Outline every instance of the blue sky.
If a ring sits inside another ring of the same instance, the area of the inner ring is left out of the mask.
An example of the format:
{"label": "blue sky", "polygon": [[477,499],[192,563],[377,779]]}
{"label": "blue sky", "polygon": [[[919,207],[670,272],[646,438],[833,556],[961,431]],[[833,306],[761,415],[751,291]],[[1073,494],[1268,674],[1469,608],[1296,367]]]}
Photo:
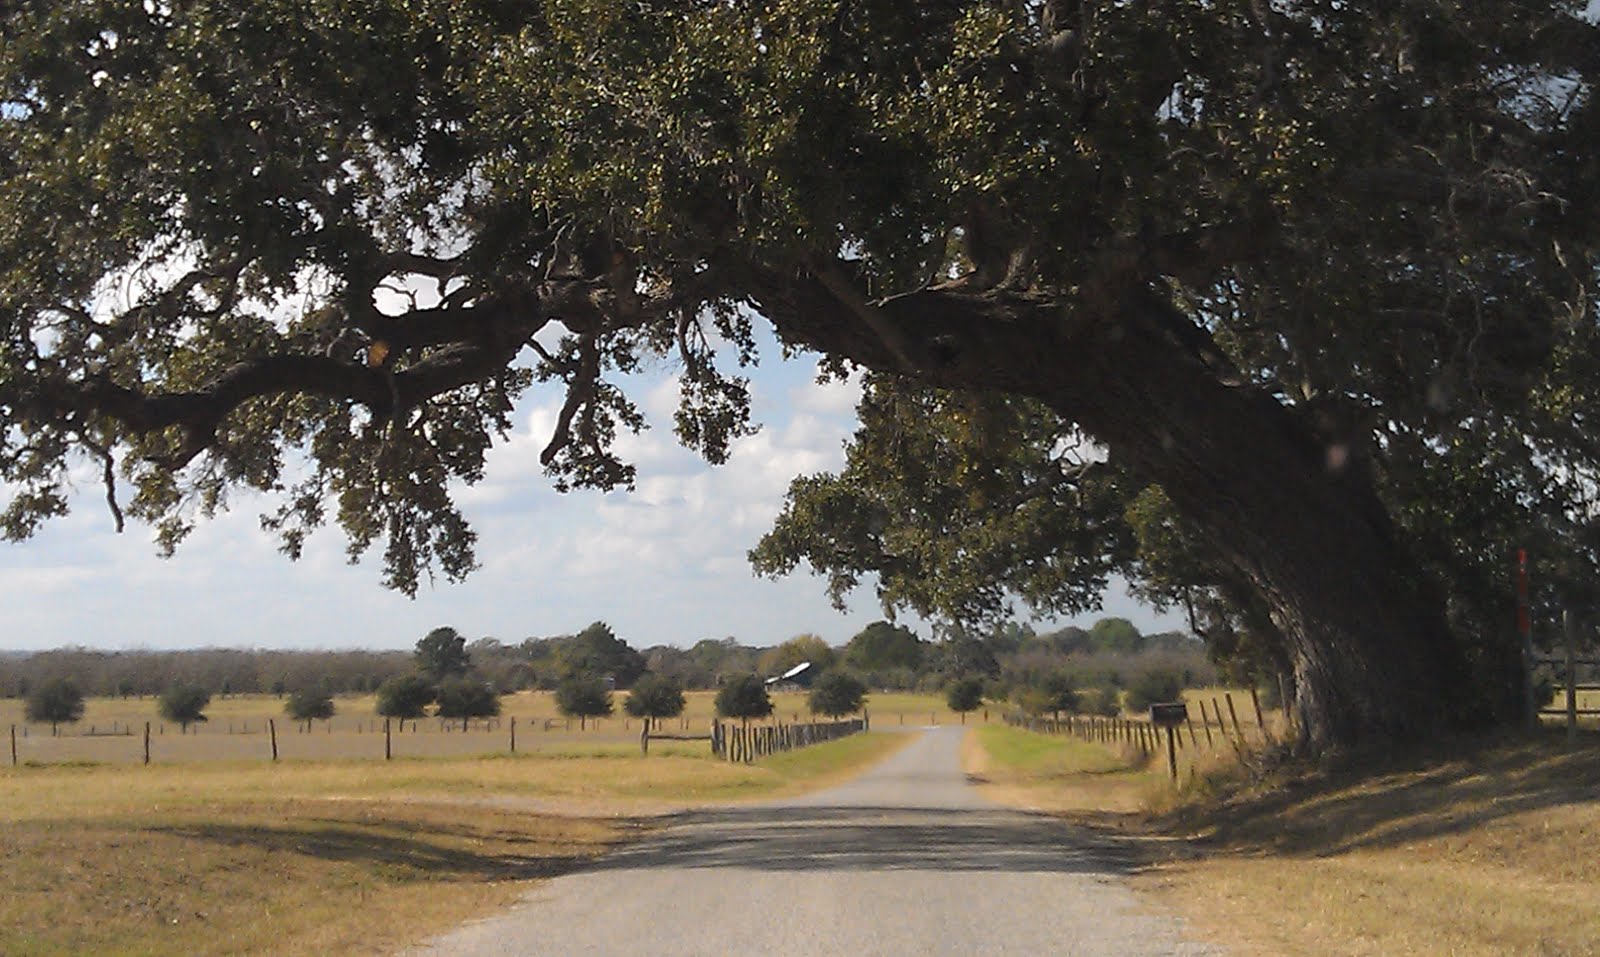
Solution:
{"label": "blue sky", "polygon": [[[801,572],[777,582],[755,578],[743,557],[775,517],[791,477],[843,465],[842,443],[854,426],[855,389],[849,384],[815,385],[813,356],[782,362],[769,342],[752,385],[760,433],[738,441],[727,465],[714,469],[676,444],[669,429],[677,391],[670,366],[647,370],[630,388],[655,427],[620,444],[640,473],[634,493],[554,493],[537,462],[562,396],[554,390],[532,391],[519,403],[514,434],[490,454],[484,483],[460,491],[459,501],[478,532],[481,568],[460,585],[438,580],[412,600],[381,587],[376,562],[347,565],[342,534],[329,528],[312,538],[301,561],[291,564],[256,526],[265,501],[240,496],[230,512],[200,526],[170,561],[158,558],[147,528],[133,524],[118,536],[88,469],[72,513],[23,545],[0,545],[0,649],[33,649],[72,645],[106,648],[269,647],[294,648],[407,648],[434,626],[449,625],[474,638],[488,635],[505,641],[570,632],[600,618],[636,647],[732,636],[750,644],[772,644],[807,631],[838,645],[882,613],[869,590],[858,591],[845,615],[830,608],[819,580]],[[1177,616],[1161,616],[1118,593],[1108,596],[1106,614],[1125,614],[1147,631],[1182,627]]]}

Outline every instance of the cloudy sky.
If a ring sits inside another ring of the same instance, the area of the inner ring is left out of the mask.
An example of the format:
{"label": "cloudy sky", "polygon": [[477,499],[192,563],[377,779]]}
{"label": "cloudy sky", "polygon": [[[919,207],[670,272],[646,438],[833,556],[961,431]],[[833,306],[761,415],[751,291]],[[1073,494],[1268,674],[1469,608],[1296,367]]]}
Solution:
{"label": "cloudy sky", "polygon": [[[750,644],[770,644],[809,630],[838,645],[882,613],[870,591],[858,592],[845,615],[831,609],[819,580],[802,572],[778,582],[754,578],[743,556],[774,519],[791,477],[842,466],[842,443],[853,427],[856,390],[848,384],[815,385],[813,358],[778,362],[776,348],[766,348],[752,388],[761,432],[738,442],[728,464],[714,470],[676,444],[669,429],[677,392],[670,367],[652,369],[629,386],[656,427],[623,443],[624,454],[640,468],[636,492],[557,494],[543,476],[537,460],[561,398],[555,391],[530,391],[517,411],[515,433],[490,456],[485,482],[460,492],[462,507],[478,532],[481,568],[460,585],[440,580],[412,600],[382,588],[377,563],[346,564],[342,533],[326,529],[313,538],[302,561],[290,563],[257,527],[263,501],[240,498],[229,513],[200,526],[170,561],[157,557],[147,528],[133,524],[119,536],[88,473],[72,514],[22,545],[0,545],[0,649],[33,649],[75,645],[107,648],[262,647],[408,647],[434,626],[449,625],[472,637],[492,636],[505,641],[570,632],[600,618],[636,647],[732,636]],[[1159,616],[1118,593],[1108,596],[1106,613],[1127,615],[1148,631],[1182,626],[1175,616]]]}

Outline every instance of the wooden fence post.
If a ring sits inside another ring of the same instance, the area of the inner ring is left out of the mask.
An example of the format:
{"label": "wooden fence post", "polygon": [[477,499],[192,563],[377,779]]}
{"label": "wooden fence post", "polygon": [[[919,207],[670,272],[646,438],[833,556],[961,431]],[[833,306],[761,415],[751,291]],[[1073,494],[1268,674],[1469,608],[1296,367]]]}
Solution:
{"label": "wooden fence post", "polygon": [[1569,608],[1563,611],[1564,640],[1566,661],[1566,682],[1567,741],[1575,741],[1577,733],[1577,709],[1576,688],[1577,684],[1576,665],[1576,655],[1578,624],[1575,617]]}
{"label": "wooden fence post", "polygon": [[[384,720],[384,756],[386,761],[392,760],[391,718],[386,717]],[[405,725],[402,720],[401,724],[402,730]]]}
{"label": "wooden fence post", "polygon": [[1270,740],[1270,737],[1265,726],[1263,713],[1259,700],[1259,696],[1256,687],[1252,684],[1250,692],[1255,713],[1260,731],[1264,740]]}
{"label": "wooden fence post", "polygon": [[1205,701],[1202,698],[1199,703],[1202,715],[1202,724],[1206,734],[1207,738],[1208,747],[1214,747],[1214,741],[1210,726],[1210,719],[1206,709]]}
{"label": "wooden fence post", "polygon": [[513,715],[509,720],[510,754],[516,754],[516,719]]}
{"label": "wooden fence post", "polygon": [[1176,746],[1175,743],[1175,730],[1174,726],[1169,725],[1166,729],[1170,776],[1173,781],[1177,780]]}
{"label": "wooden fence post", "polygon": [[[1242,742],[1244,737],[1240,723],[1238,719],[1235,707],[1231,697],[1231,693],[1225,692],[1224,696],[1229,709],[1229,714],[1232,720],[1236,737]],[[1219,713],[1219,724],[1220,722],[1220,711]]]}
{"label": "wooden fence post", "polygon": [[271,746],[271,758],[274,763],[278,760],[278,748],[275,725],[275,719],[269,719],[268,723]]}
{"label": "wooden fence post", "polygon": [[18,766],[18,755],[16,731],[16,724],[10,725],[10,738],[11,762],[13,767]]}
{"label": "wooden fence post", "polygon": [[143,763],[147,766],[150,762],[150,736],[151,728],[149,722],[145,722],[144,726],[143,741]]}

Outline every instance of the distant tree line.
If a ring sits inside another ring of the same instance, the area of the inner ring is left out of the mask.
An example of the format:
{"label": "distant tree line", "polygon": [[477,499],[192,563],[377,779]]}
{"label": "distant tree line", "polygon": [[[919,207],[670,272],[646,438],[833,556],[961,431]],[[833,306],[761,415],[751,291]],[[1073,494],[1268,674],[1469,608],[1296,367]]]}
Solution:
{"label": "distant tree line", "polygon": [[1034,712],[1106,711],[1175,695],[1181,688],[1217,682],[1219,675],[1198,639],[1180,631],[1146,635],[1125,618],[1104,618],[1087,629],[1071,626],[1039,634],[1028,624],[1005,622],[983,631],[943,626],[928,640],[903,625],[882,621],[870,623],[840,648],[804,633],[773,647],[747,646],[732,638],[702,640],[687,649],[663,645],[637,650],[600,620],[576,633],[505,643],[491,637],[470,640],[448,626],[431,630],[411,651],[305,651],[206,649],[187,651],[106,651],[72,648],[26,654],[0,654],[0,695],[27,698],[31,690],[66,682],[86,696],[163,695],[178,685],[217,695],[265,693],[286,697],[286,711],[304,719],[328,717],[332,695],[378,692],[380,713],[403,716],[469,717],[499,713],[498,695],[529,689],[554,690],[565,711],[576,718],[599,717],[613,713],[612,693],[645,683],[631,714],[658,718],[672,715],[672,703],[683,690],[716,689],[748,676],[775,677],[805,662],[827,691],[818,698],[818,713],[837,713],[854,699],[839,688],[869,691],[918,691],[948,695],[960,684],[955,700],[973,707],[972,688],[980,689],[980,701],[1008,702]]}

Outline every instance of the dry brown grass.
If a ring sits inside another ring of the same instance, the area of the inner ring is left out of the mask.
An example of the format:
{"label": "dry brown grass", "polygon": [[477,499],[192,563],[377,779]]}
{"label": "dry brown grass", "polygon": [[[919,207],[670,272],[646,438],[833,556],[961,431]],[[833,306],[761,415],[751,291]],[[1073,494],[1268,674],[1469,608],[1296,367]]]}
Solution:
{"label": "dry brown grass", "polygon": [[248,954],[277,955],[389,953],[415,938],[507,902],[518,893],[520,881],[557,874],[598,853],[625,833],[622,823],[480,809],[464,815],[461,808],[404,802],[346,802],[299,800],[197,803],[157,815],[77,815],[8,822],[0,846],[0,871],[6,875],[6,893],[0,897],[0,952],[12,957],[80,954],[117,955]]}
{"label": "dry brown grass", "polygon": [[1588,851],[1600,833],[1600,752],[1592,740],[1570,751],[1549,737],[1534,741],[1462,745],[1453,754],[1398,761],[1379,771],[1309,776],[1266,787],[1172,822],[1179,832],[1195,839],[1196,857],[1169,859],[1147,877],[1147,885],[1240,952],[1291,956],[1407,954],[1456,957],[1593,955],[1600,952],[1600,860]]}
{"label": "dry brown grass", "polygon": [[[1136,885],[1190,920],[1190,925],[1234,954],[1267,957],[1486,957],[1508,955],[1555,957],[1600,954],[1600,858],[1589,852],[1600,833],[1600,742],[1590,739],[1570,750],[1551,734],[1538,739],[1460,744],[1447,753],[1397,759],[1358,771],[1274,776],[1237,790],[1249,777],[1222,752],[1205,758],[1182,792],[1162,784],[1165,768],[1129,769],[1101,807],[1084,807],[1107,777],[1064,772],[1056,779],[990,771],[1007,786],[995,796],[1121,831],[1148,862]],[[1142,812],[1118,813],[1139,790],[1146,796]],[[1218,781],[1232,775],[1236,788],[1230,797],[1219,797]]]}
{"label": "dry brown grass", "polygon": [[449,760],[187,763],[135,768],[106,765],[52,765],[0,769],[0,954],[10,957],[80,954],[161,955],[201,954],[338,955],[384,953],[507,902],[532,880],[569,869],[649,824],[648,814],[687,806],[789,793],[832,784],[905,745],[910,735],[861,735],[740,766],[663,746],[644,759],[633,745],[589,745],[587,753]]}

